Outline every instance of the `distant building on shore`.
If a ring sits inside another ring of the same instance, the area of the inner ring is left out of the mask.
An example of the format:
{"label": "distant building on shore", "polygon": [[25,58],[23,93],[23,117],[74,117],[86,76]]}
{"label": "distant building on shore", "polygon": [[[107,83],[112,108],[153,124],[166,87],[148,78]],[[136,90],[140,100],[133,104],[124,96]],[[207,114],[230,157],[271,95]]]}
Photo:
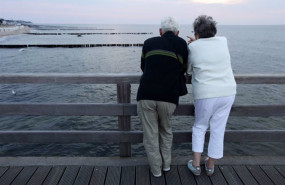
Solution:
{"label": "distant building on shore", "polygon": [[0,25],[7,25],[8,27],[8,25],[12,26],[10,25],[16,26],[16,25],[18,26],[23,25],[30,26],[28,25],[33,25],[33,23],[29,21],[17,20],[6,20],[2,18],[0,18]]}
{"label": "distant building on shore", "polygon": [[0,25],[5,24],[5,22],[4,24],[5,20],[1,18],[0,19]]}

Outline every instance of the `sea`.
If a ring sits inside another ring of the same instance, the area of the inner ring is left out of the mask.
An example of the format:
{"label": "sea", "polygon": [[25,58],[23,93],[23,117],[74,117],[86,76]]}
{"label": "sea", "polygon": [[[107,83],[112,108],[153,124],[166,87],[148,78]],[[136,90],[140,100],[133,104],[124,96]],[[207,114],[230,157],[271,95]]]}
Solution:
{"label": "sea", "polygon": [[[0,48],[0,73],[98,73],[142,73],[140,69],[140,59],[142,47],[137,46],[127,47],[109,47],[59,48],[42,48],[36,47],[9,49]],[[261,26],[218,25],[218,31],[217,36],[225,36],[228,42],[234,74],[285,74],[285,26],[269,25]],[[142,44],[147,38],[159,36],[159,25],[69,25],[65,24],[59,25],[42,24],[31,27],[31,33],[37,33],[42,35],[23,34],[4,37],[0,38],[0,44],[110,44]],[[92,84],[0,84],[0,102],[51,103],[116,103],[116,85]],[[118,118],[110,116],[15,116],[0,115],[0,131],[17,130],[83,130],[106,131],[118,130]],[[85,143],[78,144],[22,144],[0,143],[0,156],[119,156],[119,145],[110,143],[104,144]],[[242,105],[252,104],[256,105],[271,104],[285,104],[285,85],[264,85],[238,84],[235,104]],[[285,155],[285,143],[271,142],[256,142],[252,143],[238,142],[226,142],[224,148],[224,155],[254,155],[258,156],[271,155]],[[285,130],[285,117],[238,117],[230,116],[226,130]],[[173,131],[184,131],[192,129],[194,119],[190,116],[173,116],[172,121]],[[191,143],[173,143],[173,155],[180,156],[191,156]],[[180,36],[187,41],[187,36],[193,36],[192,25],[180,25]],[[143,144],[138,144],[132,144],[132,156],[146,156]],[[137,116],[132,116],[131,121],[131,130],[142,131],[142,126]],[[180,98],[180,103],[193,103],[191,85],[187,85],[189,94]],[[131,84],[131,102],[136,104],[136,96],[138,84]],[[203,153],[207,154],[207,143]],[[87,36],[81,33],[92,33]]]}

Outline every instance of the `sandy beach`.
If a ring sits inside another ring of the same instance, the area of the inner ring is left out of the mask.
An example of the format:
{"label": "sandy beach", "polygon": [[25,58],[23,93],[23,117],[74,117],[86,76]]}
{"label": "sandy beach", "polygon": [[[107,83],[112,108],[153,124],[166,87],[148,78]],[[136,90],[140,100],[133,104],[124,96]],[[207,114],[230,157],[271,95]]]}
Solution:
{"label": "sandy beach", "polygon": [[10,27],[4,26],[0,26],[0,37],[8,36],[11,35],[15,35],[19,34],[28,33],[30,32],[30,28],[27,26],[8,26]]}

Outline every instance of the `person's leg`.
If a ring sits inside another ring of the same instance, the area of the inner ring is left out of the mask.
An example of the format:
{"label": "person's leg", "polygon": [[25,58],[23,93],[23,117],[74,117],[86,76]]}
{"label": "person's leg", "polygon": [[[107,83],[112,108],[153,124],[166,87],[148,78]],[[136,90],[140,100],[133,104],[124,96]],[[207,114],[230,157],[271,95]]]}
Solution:
{"label": "person's leg", "polygon": [[176,107],[176,105],[172,103],[164,102],[158,102],[157,105],[157,109],[159,120],[159,144],[160,150],[162,157],[163,166],[163,170],[166,171],[170,170],[171,158],[171,152],[173,136],[172,131],[170,119]]}
{"label": "person's leg", "polygon": [[208,153],[209,159],[207,163],[207,164],[209,168],[213,168],[215,163],[216,159],[219,159],[223,157],[224,136],[226,126],[227,122],[233,102],[234,102],[235,96],[230,96],[228,97],[222,97],[217,99],[215,107],[215,111],[212,116],[210,120],[210,136],[208,149]]}
{"label": "person's leg", "polygon": [[161,172],[162,161],[159,149],[159,145],[158,124],[158,115],[156,110],[157,104],[156,106],[156,101],[146,100],[140,100],[138,103],[138,110],[137,110],[140,120],[143,125],[143,129],[144,133],[143,138],[143,142],[146,152],[150,166],[151,172],[156,176],[160,176]]}
{"label": "person's leg", "polygon": [[203,152],[205,138],[205,134],[207,130],[209,125],[209,121],[212,115],[213,111],[213,106],[215,102],[215,98],[210,98],[208,99],[201,99],[197,100],[194,102],[195,110],[195,121],[192,130],[192,151],[194,152],[194,156],[193,165],[196,166],[200,166],[201,153]]}

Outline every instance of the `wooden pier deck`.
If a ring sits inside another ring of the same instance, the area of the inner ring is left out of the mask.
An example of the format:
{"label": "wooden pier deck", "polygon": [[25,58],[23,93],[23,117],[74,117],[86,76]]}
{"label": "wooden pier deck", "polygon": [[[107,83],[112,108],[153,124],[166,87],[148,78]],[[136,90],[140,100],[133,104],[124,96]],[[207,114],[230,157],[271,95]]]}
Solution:
{"label": "wooden pier deck", "polygon": [[[284,162],[280,162],[281,165],[259,165],[245,165],[241,161],[239,165],[235,164],[231,165],[227,163],[227,159],[215,166],[215,173],[209,177],[205,174],[203,165],[202,168],[202,174],[199,176],[194,176],[187,168],[185,164],[174,162],[169,172],[163,172],[161,177],[157,178],[152,175],[146,162],[141,162],[140,157],[136,162],[121,160],[116,160],[113,166],[109,165],[115,160],[103,158],[102,161],[106,162],[107,165],[96,165],[98,164],[91,165],[91,163],[87,164],[88,159],[80,165],[41,165],[37,165],[33,164],[24,166],[19,162],[20,165],[14,166],[0,166],[0,184],[3,185],[228,185],[284,185],[285,183],[285,167]],[[60,159],[55,159],[54,163]],[[89,159],[93,162],[95,160]],[[276,160],[272,162],[275,164]],[[23,160],[24,158],[19,159]]]}

